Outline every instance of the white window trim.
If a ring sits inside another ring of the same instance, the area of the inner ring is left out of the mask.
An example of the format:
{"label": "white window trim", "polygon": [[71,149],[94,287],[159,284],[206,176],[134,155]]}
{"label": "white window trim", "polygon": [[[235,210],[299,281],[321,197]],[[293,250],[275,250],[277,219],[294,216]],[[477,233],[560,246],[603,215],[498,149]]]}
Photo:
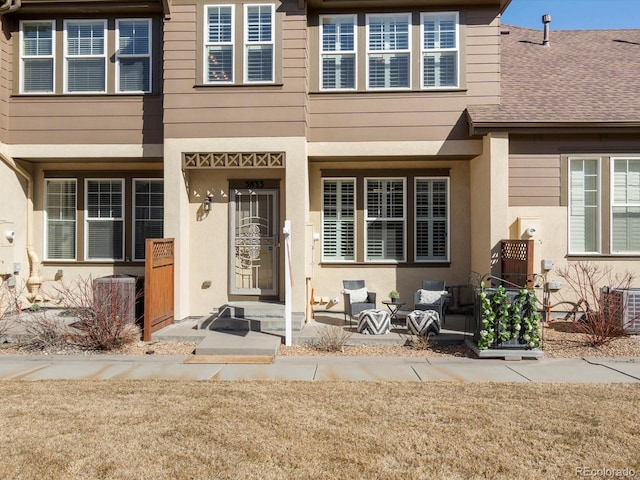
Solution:
{"label": "white window trim", "polygon": [[[602,255],[602,211],[602,158],[590,156],[574,156],[568,158],[568,171],[567,175],[568,187],[567,218],[567,251],[569,255],[592,256]],[[597,174],[598,180],[597,185],[598,189],[597,200],[597,210],[598,208],[596,232],[597,238],[597,251],[589,252],[576,252],[571,250],[571,163],[573,161],[583,161],[586,160],[597,160]]]}
{"label": "white window trim", "polygon": [[609,232],[609,237],[610,253],[613,255],[627,256],[640,254],[640,251],[634,250],[619,251],[614,249],[613,230],[614,232],[613,223],[613,213],[614,207],[639,207],[640,203],[631,204],[627,203],[621,204],[615,203],[615,187],[614,183],[615,181],[614,174],[615,160],[634,160],[639,161],[640,157],[628,156],[617,156],[615,157],[610,157],[609,165],[610,171],[610,187],[609,224],[610,225]]}
{"label": "white window trim", "polygon": [[[357,179],[354,177],[327,177],[322,179],[321,202],[321,229],[322,233],[321,252],[321,258],[323,263],[355,263],[357,258],[357,230],[358,232],[357,223]],[[353,224],[354,231],[353,240],[353,245],[354,257],[352,260],[329,258],[324,256],[325,239],[324,232],[325,221],[324,206],[324,186],[326,182],[335,182],[337,181],[343,182],[347,181],[351,181],[354,187]]]}
{"label": "white window trim", "polygon": [[[460,67],[461,63],[460,52],[460,29],[459,12],[455,11],[447,12],[421,12],[420,17],[420,84],[422,89],[431,91],[440,90],[456,90],[460,88]],[[424,57],[426,53],[445,53],[448,52],[456,52],[456,85],[444,87],[430,87],[424,85]],[[428,49],[424,47],[424,17],[441,17],[439,16],[451,15],[455,16],[456,29],[455,33],[456,43],[456,48],[440,48]]]}
{"label": "white window trim", "polygon": [[[110,263],[124,260],[125,250],[125,239],[127,230],[125,220],[125,196],[126,198],[125,181],[123,178],[85,178],[84,183],[84,261],[100,263]],[[89,221],[98,222],[103,221],[107,222],[121,221],[123,226],[122,231],[122,248],[123,258],[89,258]],[[88,210],[88,183],[92,181],[102,182],[106,181],[113,182],[118,182],[122,185],[121,206],[122,217],[97,218],[89,217]]]}
{"label": "white window trim", "polygon": [[[366,52],[366,72],[365,89],[371,91],[407,91],[412,89],[412,81],[413,59],[411,48],[412,46],[412,17],[411,13],[406,13],[401,12],[397,13],[385,13],[365,14],[366,22],[365,46]],[[409,58],[408,87],[370,87],[369,58],[371,54],[395,54],[408,54]],[[404,50],[369,50],[370,28],[370,17],[393,17],[395,16],[406,16],[408,27],[408,49]]]}
{"label": "white window trim", "polygon": [[[19,53],[20,58],[19,77],[19,93],[26,95],[50,95],[55,94],[56,88],[56,36],[56,20],[21,20],[19,23],[20,33],[19,44],[20,42]],[[52,61],[52,72],[53,76],[52,81],[52,92],[25,92],[24,87],[24,58],[50,58]],[[52,51],[51,55],[26,56],[24,53],[24,45],[23,26],[26,24],[36,24],[39,23],[50,23],[52,30]]]}
{"label": "white window trim", "polygon": [[[406,177],[364,177],[364,237],[364,259],[365,263],[387,263],[391,264],[406,263],[407,253],[407,181]],[[379,220],[382,221],[396,221],[401,220],[396,218],[376,217],[370,217],[368,213],[368,199],[367,193],[369,180],[398,181],[402,181],[403,187],[403,215],[402,219],[403,225],[403,237],[404,241],[403,250],[403,258],[399,260],[383,259],[368,260],[368,223]]]}
{"label": "white window trim", "polygon": [[[104,94],[108,93],[107,85],[108,71],[107,61],[108,57],[107,53],[109,49],[108,44],[107,19],[74,19],[72,20],[64,20],[64,33],[63,37],[64,49],[63,55],[64,83],[64,94],[73,95],[85,95]],[[92,91],[72,92],[68,91],[68,58],[103,58],[104,62],[104,85],[102,91]],[[103,54],[88,56],[86,55],[70,57],[68,51],[68,27],[69,23],[74,24],[87,23],[102,23],[103,27],[104,43]]]}
{"label": "white window trim", "polygon": [[[133,261],[144,261],[146,258],[136,258],[136,224],[137,220],[136,215],[136,209],[137,205],[136,200],[136,182],[160,182],[164,183],[163,178],[159,177],[150,177],[148,178],[133,178],[131,181],[131,222],[132,220],[131,229],[131,257]],[[163,220],[163,229],[164,227],[164,218]],[[164,194],[163,199],[164,201]]]}
{"label": "white window trim", "polygon": [[[77,236],[78,226],[78,217],[77,213],[78,203],[78,190],[77,185],[78,183],[76,178],[45,178],[44,195],[43,216],[44,224],[43,247],[43,257],[45,261],[60,262],[77,262],[78,254],[78,240]],[[76,207],[74,219],[74,235],[75,239],[74,244],[75,248],[73,258],[65,259],[52,259],[48,257],[48,221],[49,223],[47,204],[49,182],[53,181],[66,181],[76,183],[76,191],[75,195],[76,199]]]}
{"label": "white window trim", "polygon": [[[275,22],[275,4],[264,4],[259,3],[255,4],[244,4],[243,33],[243,69],[244,83],[249,84],[271,84],[275,83],[275,68],[276,70],[275,59],[276,50],[275,41],[275,31],[276,27]],[[249,47],[256,45],[271,45],[272,63],[271,80],[261,80],[257,81],[248,79],[248,53]],[[249,32],[248,25],[248,9],[254,7],[264,7],[267,6],[270,8],[271,22],[271,37],[269,41],[254,41],[250,42],[248,36]]]}
{"label": "white window trim", "polygon": [[[451,227],[450,218],[451,206],[450,202],[451,196],[450,191],[450,177],[446,176],[429,176],[425,177],[415,177],[414,180],[414,243],[414,259],[415,263],[435,263],[450,262],[451,251],[450,244],[450,237],[449,232]],[[446,195],[446,207],[447,211],[446,220],[446,250],[447,254],[445,259],[432,259],[422,260],[418,259],[417,250],[417,226],[418,222],[417,207],[417,185],[419,181],[425,181],[423,180],[445,181],[447,190]]]}
{"label": "white window trim", "polygon": [[[153,36],[152,29],[152,21],[148,18],[123,18],[121,19],[116,19],[116,70],[115,74],[116,88],[116,93],[127,94],[131,94],[150,93],[152,90],[153,68],[152,47],[152,40]],[[120,87],[120,58],[126,59],[129,58],[149,58],[149,76],[148,80],[149,86],[149,90],[140,90],[136,91],[130,90],[122,91]],[[119,54],[120,38],[120,22],[146,22],[148,25],[147,54]],[[109,75],[105,70],[105,77]],[[106,47],[106,39],[105,37],[105,49]]]}
{"label": "white window trim", "polygon": [[[319,88],[323,91],[354,91],[358,89],[358,57],[357,53],[358,47],[358,32],[357,15],[353,14],[338,14],[336,15],[320,15],[319,42],[320,55],[319,64]],[[354,88],[323,88],[323,59],[325,55],[352,55],[354,58]],[[351,18],[353,23],[354,29],[353,37],[354,49],[352,50],[328,51],[323,50],[324,27],[323,20],[325,18]]]}
{"label": "white window trim", "polygon": [[[203,83],[209,85],[219,85],[232,84],[235,82],[236,74],[236,65],[235,58],[236,46],[235,37],[236,33],[235,26],[235,5],[229,4],[208,4],[204,6],[204,29],[203,66]],[[208,47],[211,46],[219,46],[217,45],[226,46],[230,45],[232,49],[232,64],[231,79],[228,81],[208,81]],[[231,12],[231,42],[210,42],[208,33],[209,19],[208,11],[210,7],[217,8],[230,8]]]}

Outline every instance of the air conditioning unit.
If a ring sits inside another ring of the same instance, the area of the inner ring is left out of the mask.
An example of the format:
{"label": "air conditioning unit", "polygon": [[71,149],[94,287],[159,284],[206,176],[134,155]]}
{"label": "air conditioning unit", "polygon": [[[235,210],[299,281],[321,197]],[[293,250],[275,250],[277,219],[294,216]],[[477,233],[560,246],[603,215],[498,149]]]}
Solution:
{"label": "air conditioning unit", "polygon": [[[604,305],[610,304],[616,315],[620,316],[620,320],[626,333],[640,333],[640,289],[610,289],[607,294],[612,295],[611,303],[604,302]],[[606,289],[601,294],[607,295]]]}

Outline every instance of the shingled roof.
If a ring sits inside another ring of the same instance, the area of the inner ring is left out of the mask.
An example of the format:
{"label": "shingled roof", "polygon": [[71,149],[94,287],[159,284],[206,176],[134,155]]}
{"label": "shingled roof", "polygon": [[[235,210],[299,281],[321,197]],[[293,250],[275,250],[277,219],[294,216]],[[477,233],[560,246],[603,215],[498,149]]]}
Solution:
{"label": "shingled roof", "polygon": [[640,30],[591,30],[551,31],[549,46],[542,46],[543,31],[504,25],[501,29],[510,33],[501,35],[501,104],[496,106],[468,106],[468,112],[472,133],[478,133],[482,130],[496,128],[554,125],[592,126],[602,124],[621,127],[640,126]]}

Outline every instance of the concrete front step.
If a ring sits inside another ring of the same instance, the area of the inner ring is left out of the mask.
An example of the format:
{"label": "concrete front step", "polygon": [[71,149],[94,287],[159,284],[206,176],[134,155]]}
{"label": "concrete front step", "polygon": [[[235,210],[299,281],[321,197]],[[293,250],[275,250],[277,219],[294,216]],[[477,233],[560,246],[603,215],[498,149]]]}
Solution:
{"label": "concrete front step", "polygon": [[[237,331],[276,332],[285,330],[284,305],[277,303],[253,302],[231,302],[220,307],[217,314],[203,317],[198,321],[198,329],[218,331]],[[292,312],[292,331],[300,331],[304,326],[305,318],[302,312]]]}
{"label": "concrete front step", "polygon": [[253,331],[237,332],[228,331],[228,332],[211,331],[205,337],[197,346],[195,352],[196,355],[214,355],[273,356],[277,354],[281,341],[280,337]]}

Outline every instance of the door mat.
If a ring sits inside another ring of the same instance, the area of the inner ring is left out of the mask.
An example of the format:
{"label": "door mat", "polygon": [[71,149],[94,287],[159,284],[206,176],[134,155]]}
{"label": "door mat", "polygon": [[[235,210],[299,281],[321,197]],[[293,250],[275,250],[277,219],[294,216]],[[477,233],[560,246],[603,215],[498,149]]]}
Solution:
{"label": "door mat", "polygon": [[275,355],[192,355],[183,363],[190,364],[272,364],[275,358]]}

